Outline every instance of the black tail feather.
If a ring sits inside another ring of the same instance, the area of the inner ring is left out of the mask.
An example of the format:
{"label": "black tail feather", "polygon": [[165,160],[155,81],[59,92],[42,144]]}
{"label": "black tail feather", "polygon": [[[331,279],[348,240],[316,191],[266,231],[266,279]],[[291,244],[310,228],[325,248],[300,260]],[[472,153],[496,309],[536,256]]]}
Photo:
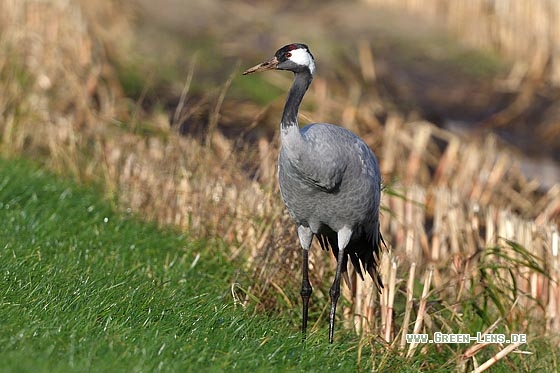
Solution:
{"label": "black tail feather", "polygon": [[[343,272],[347,272],[347,268],[348,256],[355,270],[363,281],[364,279],[363,270],[368,273],[374,281],[378,290],[383,289],[383,284],[378,269],[381,252],[386,245],[378,227],[375,232],[369,235],[363,234],[356,238],[352,238],[346,249],[346,253],[342,267]],[[335,258],[338,258],[338,244],[336,232],[325,234],[318,234],[316,235],[323,250],[328,250],[330,247]]]}

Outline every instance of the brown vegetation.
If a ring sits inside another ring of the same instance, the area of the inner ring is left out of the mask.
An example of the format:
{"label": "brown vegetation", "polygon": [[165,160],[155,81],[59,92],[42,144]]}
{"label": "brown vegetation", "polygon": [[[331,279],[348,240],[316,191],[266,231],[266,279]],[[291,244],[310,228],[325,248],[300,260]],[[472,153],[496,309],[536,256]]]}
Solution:
{"label": "brown vegetation", "polygon": [[[224,100],[229,83],[225,83],[222,91],[205,98],[208,109],[204,138],[181,136],[165,114],[156,111],[145,112],[123,94],[113,65],[133,40],[133,26],[126,8],[113,2],[13,1],[0,2],[0,48],[6,57],[0,60],[0,137],[4,156],[26,155],[39,160],[52,170],[71,174],[85,182],[100,182],[110,196],[118,196],[118,206],[163,224],[172,224],[217,244],[225,243],[233,258],[242,258],[251,277],[239,298],[246,303],[258,298],[268,310],[298,304],[299,251],[294,228],[279,198],[274,176],[278,141],[257,136],[250,142],[229,139],[217,127],[225,119],[255,124],[278,116],[278,106],[260,109],[254,104]],[[462,324],[461,301],[484,298],[488,305],[488,314],[519,332],[556,335],[560,331],[559,246],[560,185],[542,191],[538,180],[527,180],[520,172],[514,154],[502,148],[492,135],[482,140],[467,140],[426,122],[407,122],[400,114],[378,115],[382,101],[364,101],[336,95],[337,86],[318,78],[307,97],[313,108],[301,113],[305,119],[341,121],[362,135],[379,156],[387,190],[383,197],[382,231],[391,250],[383,259],[383,272],[386,289],[377,300],[372,283],[355,281],[354,294],[346,293],[350,305],[344,311],[348,325],[378,333],[387,344],[402,348],[404,332],[441,329],[451,333]],[[359,44],[362,77],[348,77],[349,85],[359,88],[362,81],[375,81],[375,67],[365,44]],[[321,284],[333,268],[328,257],[315,246],[312,256],[312,283]],[[327,299],[327,286],[316,286],[316,299]],[[284,89],[289,81],[271,81]],[[186,97],[190,88],[188,78],[183,90]],[[476,353],[466,350],[464,358],[472,358]],[[423,284],[424,295],[419,295],[417,284]],[[397,315],[395,302],[404,304]],[[528,320],[544,320],[530,325]]]}
{"label": "brown vegetation", "polygon": [[476,0],[430,0],[426,1],[418,0],[364,0],[364,2],[412,12],[435,19],[444,24],[464,40],[479,47],[495,49],[512,57],[527,66],[533,58],[543,61],[538,72],[546,75],[547,79],[555,85],[560,85],[560,32],[557,26],[560,21],[560,5],[556,0],[516,1],[498,0],[494,1]]}

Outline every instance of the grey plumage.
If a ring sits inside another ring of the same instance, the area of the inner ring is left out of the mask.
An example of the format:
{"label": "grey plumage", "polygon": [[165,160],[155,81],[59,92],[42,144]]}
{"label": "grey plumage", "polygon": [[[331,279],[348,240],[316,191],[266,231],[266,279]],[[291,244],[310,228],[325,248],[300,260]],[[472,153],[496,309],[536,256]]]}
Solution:
{"label": "grey plumage", "polygon": [[324,123],[314,123],[299,129],[297,114],[303,97],[312,80],[315,67],[313,57],[305,44],[295,43],[280,48],[273,58],[247,70],[244,74],[273,69],[294,71],[294,81],[289,93],[283,113],[281,124],[282,147],[280,151],[278,163],[278,177],[282,197],[291,216],[298,226],[298,235],[303,251],[303,275],[301,292],[303,303],[302,331],[304,336],[306,331],[309,299],[312,289],[308,279],[308,253],[313,237],[317,237],[323,249],[331,248],[337,262],[337,271],[330,291],[331,305],[329,324],[329,340],[332,344],[334,333],[334,320],[337,302],[340,294],[340,281],[342,276],[346,276],[348,257],[363,280],[363,270],[370,274],[379,289],[383,287],[377,269],[379,256],[383,240],[379,229],[379,213],[381,186],[380,170],[375,155],[359,137],[342,127]]}
{"label": "grey plumage", "polygon": [[[346,251],[358,273],[362,275],[361,266],[368,272],[375,271],[375,259],[373,254],[378,252],[374,238],[380,241],[379,226],[380,174],[375,156],[363,141],[348,130],[331,124],[315,123],[301,129],[301,142],[293,150],[289,149],[297,140],[285,141],[279,155],[278,172],[281,194],[291,216],[298,226],[310,227],[312,233],[318,236],[323,248],[332,247],[336,258],[338,249],[336,233],[345,227],[349,227],[353,234]],[[378,281],[378,276],[372,274],[372,278]],[[343,264],[342,271],[347,269]]]}

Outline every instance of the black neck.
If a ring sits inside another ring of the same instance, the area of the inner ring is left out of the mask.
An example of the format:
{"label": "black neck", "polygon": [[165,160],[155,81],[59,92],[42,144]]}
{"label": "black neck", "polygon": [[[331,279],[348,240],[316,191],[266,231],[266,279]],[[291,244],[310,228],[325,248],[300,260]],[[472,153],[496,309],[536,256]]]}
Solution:
{"label": "black neck", "polygon": [[294,73],[294,80],[287,99],[282,116],[281,127],[282,132],[283,132],[292,127],[298,127],[298,111],[302,100],[311,82],[313,77],[309,70],[306,69],[301,72]]}

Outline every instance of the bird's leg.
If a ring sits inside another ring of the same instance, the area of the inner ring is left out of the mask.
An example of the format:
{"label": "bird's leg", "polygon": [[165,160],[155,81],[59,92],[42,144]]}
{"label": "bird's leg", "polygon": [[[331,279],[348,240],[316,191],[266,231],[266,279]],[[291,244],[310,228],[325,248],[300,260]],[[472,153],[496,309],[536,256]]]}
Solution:
{"label": "bird's leg", "polygon": [[306,333],[308,317],[308,310],[309,300],[312,293],[312,287],[309,281],[308,273],[309,265],[309,251],[313,235],[312,231],[309,227],[299,226],[298,229],[298,235],[302,249],[302,281],[301,294],[303,307],[302,312],[302,339],[306,339]]}
{"label": "bird's leg", "polygon": [[309,281],[308,274],[308,265],[309,249],[303,249],[303,255],[302,282],[301,293],[303,307],[302,324],[302,338],[305,339],[306,335],[307,324],[308,318],[308,310],[309,300],[312,293],[312,287]]}
{"label": "bird's leg", "polygon": [[329,319],[329,342],[333,344],[334,336],[334,326],[337,303],[340,295],[340,285],[342,274],[345,253],[345,249],[349,242],[353,231],[346,227],[341,229],[338,233],[338,244],[339,248],[337,260],[337,266],[335,278],[330,291],[331,303],[331,307]]}
{"label": "bird's leg", "polygon": [[334,336],[334,327],[336,310],[337,304],[340,294],[340,284],[342,268],[342,265],[344,257],[344,249],[339,248],[339,252],[336,273],[334,281],[330,290],[331,306],[329,320],[329,342],[333,344]]}

